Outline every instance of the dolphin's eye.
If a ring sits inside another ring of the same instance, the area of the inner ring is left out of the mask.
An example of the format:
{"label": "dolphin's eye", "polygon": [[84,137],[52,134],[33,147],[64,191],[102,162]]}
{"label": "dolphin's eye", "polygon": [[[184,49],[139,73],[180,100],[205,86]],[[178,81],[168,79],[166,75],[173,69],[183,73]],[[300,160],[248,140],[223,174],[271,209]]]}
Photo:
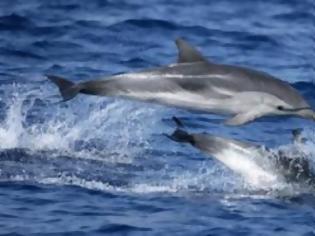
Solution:
{"label": "dolphin's eye", "polygon": [[281,111],[284,110],[284,107],[280,105],[281,106],[277,106],[277,109]]}

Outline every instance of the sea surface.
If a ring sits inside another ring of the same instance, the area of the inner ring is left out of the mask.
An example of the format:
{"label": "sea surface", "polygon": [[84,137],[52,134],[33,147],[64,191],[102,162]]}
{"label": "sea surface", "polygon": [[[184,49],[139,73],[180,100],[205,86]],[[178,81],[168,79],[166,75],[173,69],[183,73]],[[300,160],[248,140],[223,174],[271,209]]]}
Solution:
{"label": "sea surface", "polygon": [[290,153],[292,129],[301,127],[311,142],[308,147],[315,159],[315,122],[292,117],[273,117],[260,119],[256,122],[240,127],[227,127],[222,124],[224,117],[187,111],[163,106],[119,99],[81,95],[66,103],[59,103],[61,98],[55,85],[45,78],[45,74],[58,74],[75,81],[82,81],[174,63],[177,56],[174,40],[180,36],[195,45],[212,61],[247,66],[268,72],[292,84],[315,108],[315,0],[274,0],[270,1],[252,0],[199,0],[195,1],[181,0],[168,1],[164,0],[100,0],[80,1],[0,0],[0,235],[236,235],[315,235],[315,190],[305,190],[280,182],[274,186],[251,187],[249,179],[242,178],[213,159],[190,146],[173,142],[164,135],[172,132],[176,128],[171,116],[180,117],[190,132],[205,132],[260,144],[276,150],[284,146]]}

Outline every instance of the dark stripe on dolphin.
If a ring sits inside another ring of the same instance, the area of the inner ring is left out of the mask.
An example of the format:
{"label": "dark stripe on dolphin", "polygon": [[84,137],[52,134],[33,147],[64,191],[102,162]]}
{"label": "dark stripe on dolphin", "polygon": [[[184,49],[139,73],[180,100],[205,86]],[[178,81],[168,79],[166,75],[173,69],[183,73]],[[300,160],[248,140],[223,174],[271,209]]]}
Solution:
{"label": "dark stripe on dolphin", "polygon": [[291,108],[285,108],[280,106],[280,107],[277,108],[280,110],[293,112],[295,111],[308,110],[312,110],[312,108],[308,107],[295,108],[289,109]]}

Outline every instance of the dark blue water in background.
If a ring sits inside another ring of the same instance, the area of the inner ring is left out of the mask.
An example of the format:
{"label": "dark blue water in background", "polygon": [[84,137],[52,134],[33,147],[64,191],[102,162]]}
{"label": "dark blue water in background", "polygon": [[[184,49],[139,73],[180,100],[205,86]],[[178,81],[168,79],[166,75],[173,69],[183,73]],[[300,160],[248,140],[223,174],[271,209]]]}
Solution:
{"label": "dark blue water in background", "polygon": [[247,186],[246,182],[220,164],[190,147],[172,142],[162,134],[172,132],[174,125],[170,119],[174,115],[181,117],[190,131],[213,133],[275,147],[289,143],[291,128],[302,128],[314,141],[314,123],[296,118],[265,118],[244,127],[230,128],[221,124],[222,117],[118,99],[87,96],[80,96],[65,104],[55,104],[60,98],[56,87],[44,78],[44,74],[59,74],[75,80],[83,80],[172,63],[176,60],[176,48],[173,41],[178,37],[183,37],[195,45],[212,61],[243,65],[266,71],[291,83],[315,106],[314,70],[315,66],[315,4],[313,0],[273,0],[173,1],[159,0],[139,1],[107,0],[79,1],[0,0],[0,235],[102,235],[106,234],[139,235],[315,235],[315,192],[301,192],[291,188],[284,190],[281,184],[268,191],[258,191]]}

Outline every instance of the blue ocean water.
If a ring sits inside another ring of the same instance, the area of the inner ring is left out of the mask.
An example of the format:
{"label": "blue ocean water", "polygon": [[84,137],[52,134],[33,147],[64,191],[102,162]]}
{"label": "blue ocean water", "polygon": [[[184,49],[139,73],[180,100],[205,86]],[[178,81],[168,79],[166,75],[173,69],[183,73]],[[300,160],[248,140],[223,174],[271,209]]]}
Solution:
{"label": "blue ocean water", "polygon": [[262,144],[275,149],[282,145],[290,147],[291,132],[292,128],[303,128],[305,133],[315,142],[314,123],[293,117],[281,118],[264,118],[246,126],[230,128],[222,125],[222,117],[156,105],[111,98],[105,98],[81,95],[67,103],[55,104],[61,98],[55,86],[45,79],[44,74],[59,74],[74,80],[85,80],[172,63],[176,60],[176,48],[173,41],[178,37],[183,37],[198,47],[210,60],[247,66],[266,71],[291,83],[315,106],[314,70],[315,66],[315,4],[313,0],[275,0],[271,1],[249,0],[238,1],[228,0],[217,1],[159,0],[140,1],[108,0],[79,1],[1,0],[0,5],[0,230],[1,235],[102,235],[106,234],[133,235],[315,235],[315,197],[313,191],[301,191],[292,187],[283,187],[282,183],[267,189],[252,189],[247,182],[214,160],[189,146],[172,142],[162,134],[173,132],[174,125],[170,118],[175,115],[181,118],[191,132],[206,132]]}

